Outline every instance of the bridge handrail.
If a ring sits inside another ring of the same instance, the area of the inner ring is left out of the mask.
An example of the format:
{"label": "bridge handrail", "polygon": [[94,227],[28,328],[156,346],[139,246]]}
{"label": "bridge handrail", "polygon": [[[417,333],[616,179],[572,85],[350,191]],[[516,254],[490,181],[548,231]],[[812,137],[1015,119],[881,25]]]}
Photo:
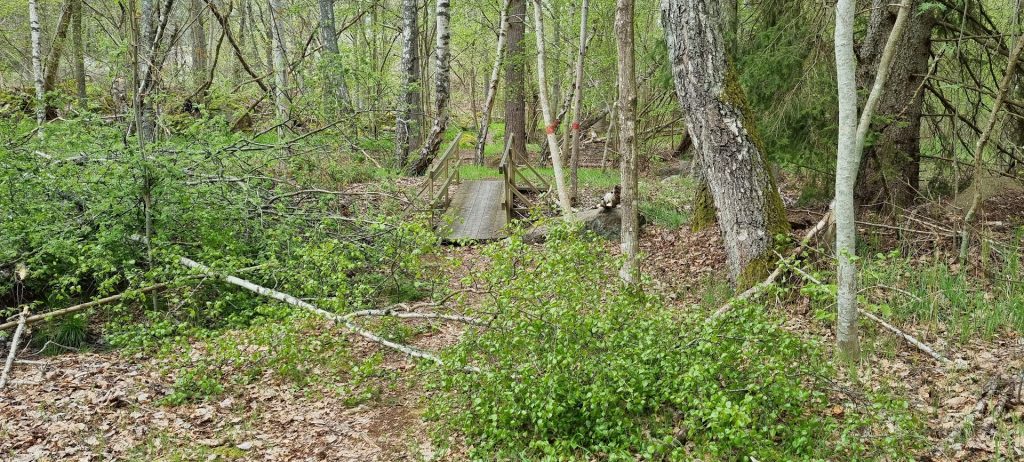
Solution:
{"label": "bridge handrail", "polygon": [[[453,163],[452,156],[456,151],[457,145],[466,131],[460,130],[443,154],[433,162],[427,172],[424,184],[417,193],[417,197],[422,197],[428,191],[429,205],[431,209],[445,205],[450,199],[449,192],[451,184],[460,182],[459,166],[461,165],[461,156],[457,156]],[[443,178],[438,187],[435,183],[438,183],[439,177]]]}

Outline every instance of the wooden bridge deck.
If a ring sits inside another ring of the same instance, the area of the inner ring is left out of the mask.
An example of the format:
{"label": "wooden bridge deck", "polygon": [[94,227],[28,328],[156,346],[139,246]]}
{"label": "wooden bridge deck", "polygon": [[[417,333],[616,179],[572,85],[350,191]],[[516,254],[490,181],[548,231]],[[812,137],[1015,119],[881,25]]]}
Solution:
{"label": "wooden bridge deck", "polygon": [[504,195],[504,181],[500,179],[493,180],[476,180],[463,182],[452,198],[446,216],[451,218],[451,232],[444,238],[449,241],[486,241],[498,239],[504,237],[504,228],[507,222],[506,214],[502,206]]}

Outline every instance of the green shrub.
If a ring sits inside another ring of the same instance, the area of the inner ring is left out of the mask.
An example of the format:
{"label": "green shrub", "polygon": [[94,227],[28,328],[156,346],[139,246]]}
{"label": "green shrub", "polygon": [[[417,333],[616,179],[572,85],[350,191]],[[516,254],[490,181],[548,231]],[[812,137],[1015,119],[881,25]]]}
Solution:
{"label": "green shrub", "polygon": [[887,414],[848,412],[843,420],[833,415],[824,383],[833,373],[820,350],[780,327],[778,322],[756,307],[737,308],[715,322],[705,323],[706,312],[672,312],[658,297],[622,288],[615,275],[617,264],[595,240],[577,237],[571,227],[555,227],[544,249],[528,246],[515,236],[509,243],[490,246],[486,252],[494,266],[477,281],[495,290],[492,303],[482,308],[495,316],[494,328],[469,334],[450,356],[455,365],[474,364],[482,370],[477,374],[445,373],[438,383],[445,391],[434,411],[468,436],[476,459],[510,458],[597,459],[741,460],[752,456],[762,460],[781,460],[862,457],[887,452],[906,458],[913,441],[913,418],[898,419],[900,435],[890,442],[865,447],[862,438],[837,443],[833,437],[869,433]]}

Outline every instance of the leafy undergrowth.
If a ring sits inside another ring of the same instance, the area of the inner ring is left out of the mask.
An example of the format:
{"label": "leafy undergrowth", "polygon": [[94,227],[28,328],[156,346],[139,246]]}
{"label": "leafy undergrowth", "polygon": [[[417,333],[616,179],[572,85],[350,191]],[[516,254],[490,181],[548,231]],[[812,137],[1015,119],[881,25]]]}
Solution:
{"label": "leafy undergrowth", "polygon": [[506,458],[597,459],[737,460],[753,456],[761,460],[910,458],[923,441],[920,423],[903,401],[880,392],[855,400],[833,395],[830,385],[835,374],[821,348],[781,328],[778,321],[756,306],[738,309],[714,322],[704,323],[707,312],[679,312],[668,308],[659,297],[621,288],[615,277],[617,262],[592,238],[580,238],[569,228],[559,227],[542,248],[525,245],[517,238],[487,249],[493,268],[477,276],[482,284],[497,291],[481,309],[495,317],[493,329],[469,334],[448,356],[456,365],[473,364],[483,370],[477,374],[444,373],[435,384],[444,391],[432,412],[469,438],[473,456],[480,459]]}

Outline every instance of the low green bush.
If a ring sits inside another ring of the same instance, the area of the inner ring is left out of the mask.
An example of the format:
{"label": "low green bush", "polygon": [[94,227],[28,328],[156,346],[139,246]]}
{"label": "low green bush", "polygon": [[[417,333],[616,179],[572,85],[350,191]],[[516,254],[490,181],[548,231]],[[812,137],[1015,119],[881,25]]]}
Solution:
{"label": "low green bush", "polygon": [[[457,367],[471,363],[482,370],[478,373],[446,372],[436,382],[443,392],[432,410],[468,437],[475,459],[632,460],[638,458],[658,460],[786,460],[910,458],[919,429],[901,402],[882,396],[877,402],[896,402],[892,412],[880,412],[871,400],[863,406],[836,401],[828,392],[833,371],[821,349],[789,332],[759,307],[741,307],[713,322],[706,322],[706,311],[676,312],[655,296],[623,287],[616,276],[618,264],[593,238],[579,238],[570,226],[555,227],[544,247],[527,246],[517,237],[486,249],[493,267],[477,277],[477,282],[493,289],[492,301],[481,308],[494,318],[492,329],[469,332],[448,358]],[[883,442],[872,440],[873,432],[896,435]],[[850,407],[841,415],[829,410],[839,404]]]}

